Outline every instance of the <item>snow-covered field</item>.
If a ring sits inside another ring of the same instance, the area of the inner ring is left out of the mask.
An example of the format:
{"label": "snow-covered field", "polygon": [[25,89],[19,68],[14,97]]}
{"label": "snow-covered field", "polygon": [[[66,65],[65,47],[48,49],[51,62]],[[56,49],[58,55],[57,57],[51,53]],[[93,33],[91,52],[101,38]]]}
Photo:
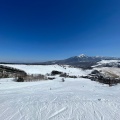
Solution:
{"label": "snow-covered field", "polygon": [[[35,82],[26,82],[18,83],[13,81],[15,80],[11,78],[7,79],[0,79],[0,120],[120,120],[120,113],[119,115],[120,109],[120,86],[119,84],[115,86],[109,87],[96,82],[94,82],[88,79],[76,78],[77,79],[69,78],[65,78],[65,82],[61,82],[61,78],[57,77],[55,80],[51,80]],[[36,72],[34,71],[38,71],[40,67],[37,70],[37,66],[33,67],[32,69],[24,67],[19,66],[22,70],[26,68],[26,72],[31,74]],[[40,69],[40,71],[44,71],[44,75],[45,74],[50,72],[50,65],[48,68],[46,65],[46,70],[45,72],[45,68]],[[86,73],[88,72],[80,70],[77,74],[81,71],[81,74]],[[63,68],[60,69],[68,71],[67,70]],[[73,67],[73,71],[70,72],[74,72],[74,68]]]}
{"label": "snow-covered field", "polygon": [[61,65],[18,65],[6,64],[2,64],[2,65],[15,68],[22,70],[24,70],[26,73],[31,74],[41,74],[46,75],[44,74],[50,73],[54,70],[56,70],[62,72],[68,73],[70,75],[77,75],[81,76],[82,75],[86,75],[90,73],[91,71],[92,70],[87,70],[85,71],[81,69],[69,67],[68,65],[61,66],[63,65],[59,66]]}

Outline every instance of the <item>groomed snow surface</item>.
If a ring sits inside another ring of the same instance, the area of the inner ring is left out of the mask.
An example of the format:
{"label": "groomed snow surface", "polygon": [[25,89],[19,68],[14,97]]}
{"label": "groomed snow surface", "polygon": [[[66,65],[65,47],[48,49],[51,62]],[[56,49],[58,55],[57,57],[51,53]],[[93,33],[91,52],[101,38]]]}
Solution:
{"label": "groomed snow surface", "polygon": [[61,78],[57,77],[55,80],[51,80],[35,82],[28,82],[18,83],[13,81],[15,80],[11,78],[7,79],[0,79],[0,120],[120,120],[120,113],[119,115],[120,109],[120,85],[118,85],[111,87],[95,82],[92,81],[88,79],[76,78],[78,79],[69,78],[65,78],[65,82],[62,82]]}

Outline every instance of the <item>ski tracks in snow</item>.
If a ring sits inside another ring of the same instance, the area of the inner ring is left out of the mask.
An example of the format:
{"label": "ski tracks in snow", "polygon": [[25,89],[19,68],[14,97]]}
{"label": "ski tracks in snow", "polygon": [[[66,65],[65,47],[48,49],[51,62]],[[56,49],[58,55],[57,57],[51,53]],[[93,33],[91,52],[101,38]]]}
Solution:
{"label": "ski tracks in snow", "polygon": [[63,112],[68,108],[66,107],[63,108],[58,111],[57,111],[48,118],[48,120],[49,120],[59,114]]}

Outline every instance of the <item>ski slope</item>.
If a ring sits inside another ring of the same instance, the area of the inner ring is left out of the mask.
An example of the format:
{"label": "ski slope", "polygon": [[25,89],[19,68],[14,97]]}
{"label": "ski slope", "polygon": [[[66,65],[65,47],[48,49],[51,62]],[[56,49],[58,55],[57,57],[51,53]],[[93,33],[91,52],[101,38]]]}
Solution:
{"label": "ski slope", "polygon": [[109,87],[107,85],[103,85],[96,82],[91,81],[88,79],[84,79],[80,78],[74,79],[67,78],[66,77],[65,82],[61,82],[61,78],[57,78],[57,79],[51,81],[31,82],[26,82],[20,83],[14,82],[10,79],[6,81],[5,79],[0,79],[0,120],[120,120],[120,113],[119,115],[120,109],[120,85]]}

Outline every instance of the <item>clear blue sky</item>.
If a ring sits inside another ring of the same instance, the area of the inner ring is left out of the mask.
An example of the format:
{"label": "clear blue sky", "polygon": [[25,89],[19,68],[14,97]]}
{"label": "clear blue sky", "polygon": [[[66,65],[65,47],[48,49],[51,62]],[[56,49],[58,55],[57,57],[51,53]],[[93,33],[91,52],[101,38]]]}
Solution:
{"label": "clear blue sky", "polygon": [[81,54],[82,53],[89,55],[114,56],[120,57],[120,0],[0,0],[0,60],[5,61],[44,61],[56,59],[61,59]]}

